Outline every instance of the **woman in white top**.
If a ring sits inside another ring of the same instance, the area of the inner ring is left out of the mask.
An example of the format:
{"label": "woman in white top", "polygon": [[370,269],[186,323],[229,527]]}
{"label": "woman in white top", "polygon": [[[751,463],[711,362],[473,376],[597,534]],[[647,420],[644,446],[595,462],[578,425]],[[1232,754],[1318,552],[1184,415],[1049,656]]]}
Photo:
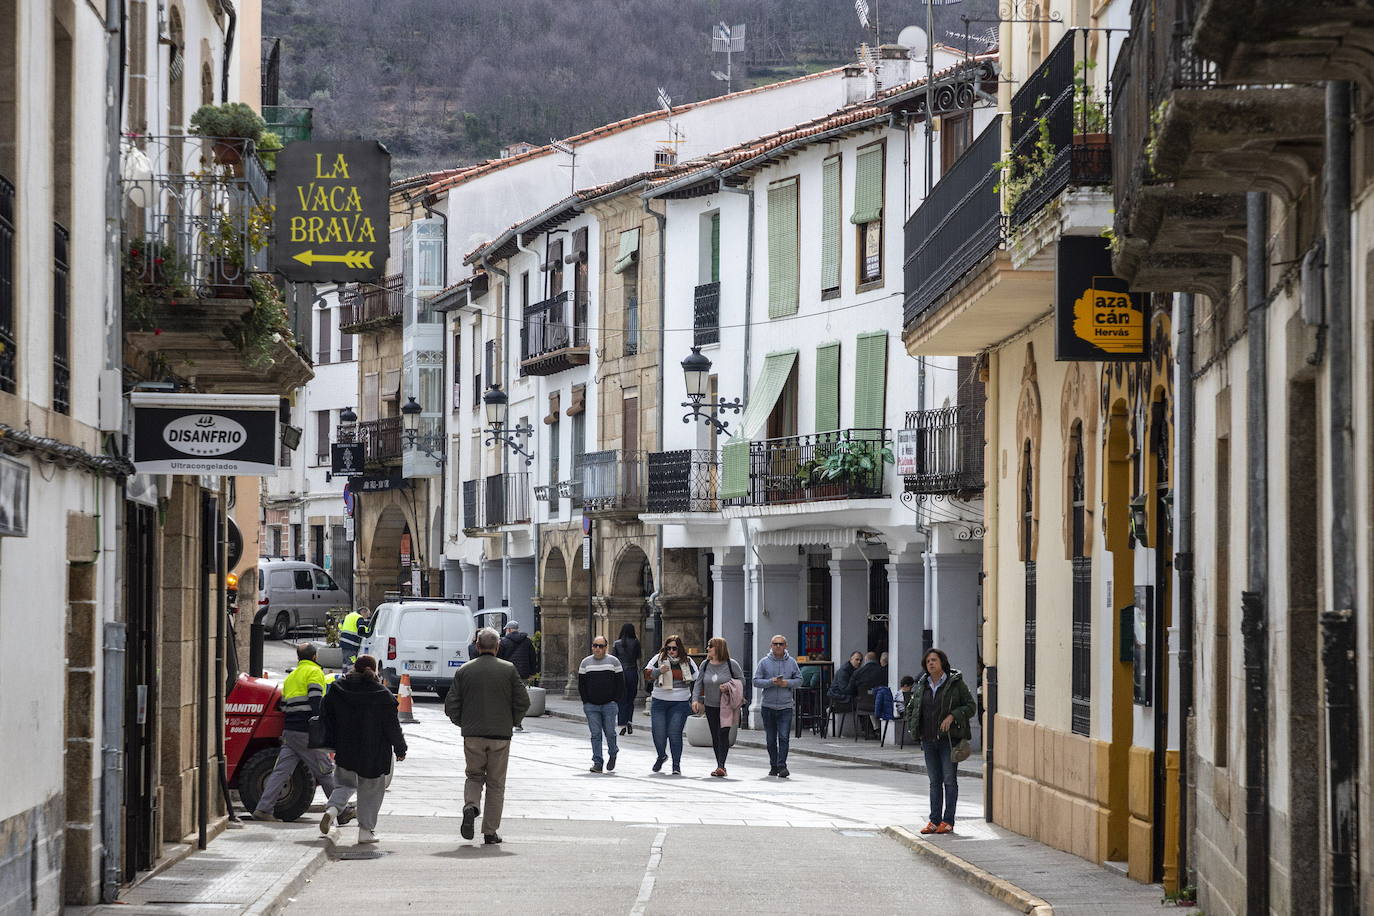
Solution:
{"label": "woman in white top", "polygon": [[689,715],[693,684],[698,674],[698,668],[688,655],[681,637],[675,634],[667,637],[661,650],[646,665],[645,676],[652,686],[651,697],[651,729],[657,757],[652,769],[659,773],[671,750],[672,757],[672,773],[680,776],[684,726]]}

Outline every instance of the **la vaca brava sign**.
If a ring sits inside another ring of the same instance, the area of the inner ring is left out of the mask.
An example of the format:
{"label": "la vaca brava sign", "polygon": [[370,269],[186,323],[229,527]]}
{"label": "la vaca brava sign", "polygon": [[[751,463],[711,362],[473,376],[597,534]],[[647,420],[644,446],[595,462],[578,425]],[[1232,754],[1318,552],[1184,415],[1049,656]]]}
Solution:
{"label": "la vaca brava sign", "polygon": [[388,250],[388,206],[390,154],[376,141],[337,141],[333,142],[292,142],[277,156],[277,206],[274,217],[274,266],[287,280],[315,282],[365,282],[378,279],[384,271]]}

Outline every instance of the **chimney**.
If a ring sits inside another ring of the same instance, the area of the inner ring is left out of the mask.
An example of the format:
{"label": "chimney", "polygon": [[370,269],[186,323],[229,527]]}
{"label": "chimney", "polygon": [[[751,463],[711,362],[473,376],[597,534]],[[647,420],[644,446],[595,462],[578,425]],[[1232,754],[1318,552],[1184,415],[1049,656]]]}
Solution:
{"label": "chimney", "polygon": [[912,81],[912,61],[910,57],[910,48],[896,44],[884,44],[878,48],[877,81],[879,90],[884,90]]}
{"label": "chimney", "polygon": [[858,65],[849,65],[844,68],[842,75],[842,82],[844,93],[844,104],[848,105],[857,103],[870,98],[872,94],[868,76],[863,67]]}

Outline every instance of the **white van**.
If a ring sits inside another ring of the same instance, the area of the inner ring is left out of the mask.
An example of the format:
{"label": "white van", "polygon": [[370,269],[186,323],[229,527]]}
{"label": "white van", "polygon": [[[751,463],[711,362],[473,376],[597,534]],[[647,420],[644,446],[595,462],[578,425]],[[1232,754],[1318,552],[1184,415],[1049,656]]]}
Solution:
{"label": "white van", "polygon": [[384,681],[393,689],[399,686],[401,674],[409,674],[412,689],[432,689],[440,699],[444,698],[459,666],[468,660],[467,648],[475,630],[474,615],[469,606],[432,598],[405,598],[380,604],[371,618],[371,633],[363,640],[362,651],[377,658]]}

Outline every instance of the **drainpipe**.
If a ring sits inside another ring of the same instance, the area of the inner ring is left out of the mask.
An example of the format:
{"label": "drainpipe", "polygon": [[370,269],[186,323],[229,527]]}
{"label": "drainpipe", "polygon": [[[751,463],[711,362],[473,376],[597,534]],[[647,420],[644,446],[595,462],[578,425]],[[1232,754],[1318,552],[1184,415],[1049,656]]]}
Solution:
{"label": "drainpipe", "polygon": [[1194,465],[1195,385],[1193,377],[1194,351],[1193,333],[1195,298],[1190,292],[1179,295],[1177,333],[1179,343],[1176,362],[1177,380],[1176,436],[1178,452],[1175,511],[1177,537],[1175,567],[1178,576],[1180,629],[1180,700],[1182,719],[1180,727],[1179,802],[1180,835],[1178,854],[1181,886],[1193,886],[1189,857],[1189,822],[1190,800],[1188,790],[1190,743],[1189,724],[1194,715],[1194,640],[1193,481]]}
{"label": "drainpipe", "polygon": [[1356,539],[1352,508],[1356,498],[1352,469],[1354,452],[1351,332],[1351,198],[1350,83],[1331,80],[1326,88],[1326,145],[1325,180],[1330,359],[1330,441],[1332,602],[1330,608],[1321,614],[1322,656],[1326,713],[1331,899],[1331,913],[1352,914],[1358,910],[1359,875],[1354,864],[1358,834],[1358,740],[1356,690],[1359,676],[1355,628],[1356,578]]}
{"label": "drainpipe", "polygon": [[219,0],[220,4],[227,16],[228,22],[225,34],[224,53],[222,64],[221,91],[221,103],[229,103],[229,86],[230,64],[235,38],[237,15],[232,0]]}
{"label": "drainpipe", "polygon": [[1251,431],[1247,454],[1247,590],[1242,593],[1242,632],[1245,680],[1246,884],[1247,913],[1255,916],[1269,912],[1269,852],[1270,830],[1267,799],[1268,781],[1268,627],[1266,616],[1268,536],[1267,296],[1267,262],[1268,198],[1265,192],[1247,193],[1247,232],[1246,293],[1248,314],[1247,425]]}
{"label": "drainpipe", "polygon": [[[658,399],[662,407],[657,411],[656,440],[659,449],[664,448],[664,423],[667,400],[664,393],[667,319],[666,312],[666,213],[660,213],[652,209],[650,198],[643,198],[642,203],[643,211],[657,221],[659,242],[658,297],[660,323],[657,368],[657,383]],[[656,538],[658,573],[654,581],[654,590],[650,597],[651,618],[655,623],[656,636],[661,635],[662,621],[662,596],[664,579],[664,527],[659,525]]]}
{"label": "drainpipe", "polygon": [[[994,818],[995,756],[994,752],[995,720],[998,710],[998,641],[1000,636],[998,609],[1000,574],[998,548],[1000,507],[997,470],[1001,452],[999,419],[1000,401],[1000,359],[997,351],[988,352],[988,377],[985,387],[985,403],[984,514],[985,522],[984,545],[983,608],[984,618],[981,650],[985,667],[983,739],[984,743],[984,796],[985,820],[991,822]],[[1004,33],[1010,27],[1003,24]]]}

